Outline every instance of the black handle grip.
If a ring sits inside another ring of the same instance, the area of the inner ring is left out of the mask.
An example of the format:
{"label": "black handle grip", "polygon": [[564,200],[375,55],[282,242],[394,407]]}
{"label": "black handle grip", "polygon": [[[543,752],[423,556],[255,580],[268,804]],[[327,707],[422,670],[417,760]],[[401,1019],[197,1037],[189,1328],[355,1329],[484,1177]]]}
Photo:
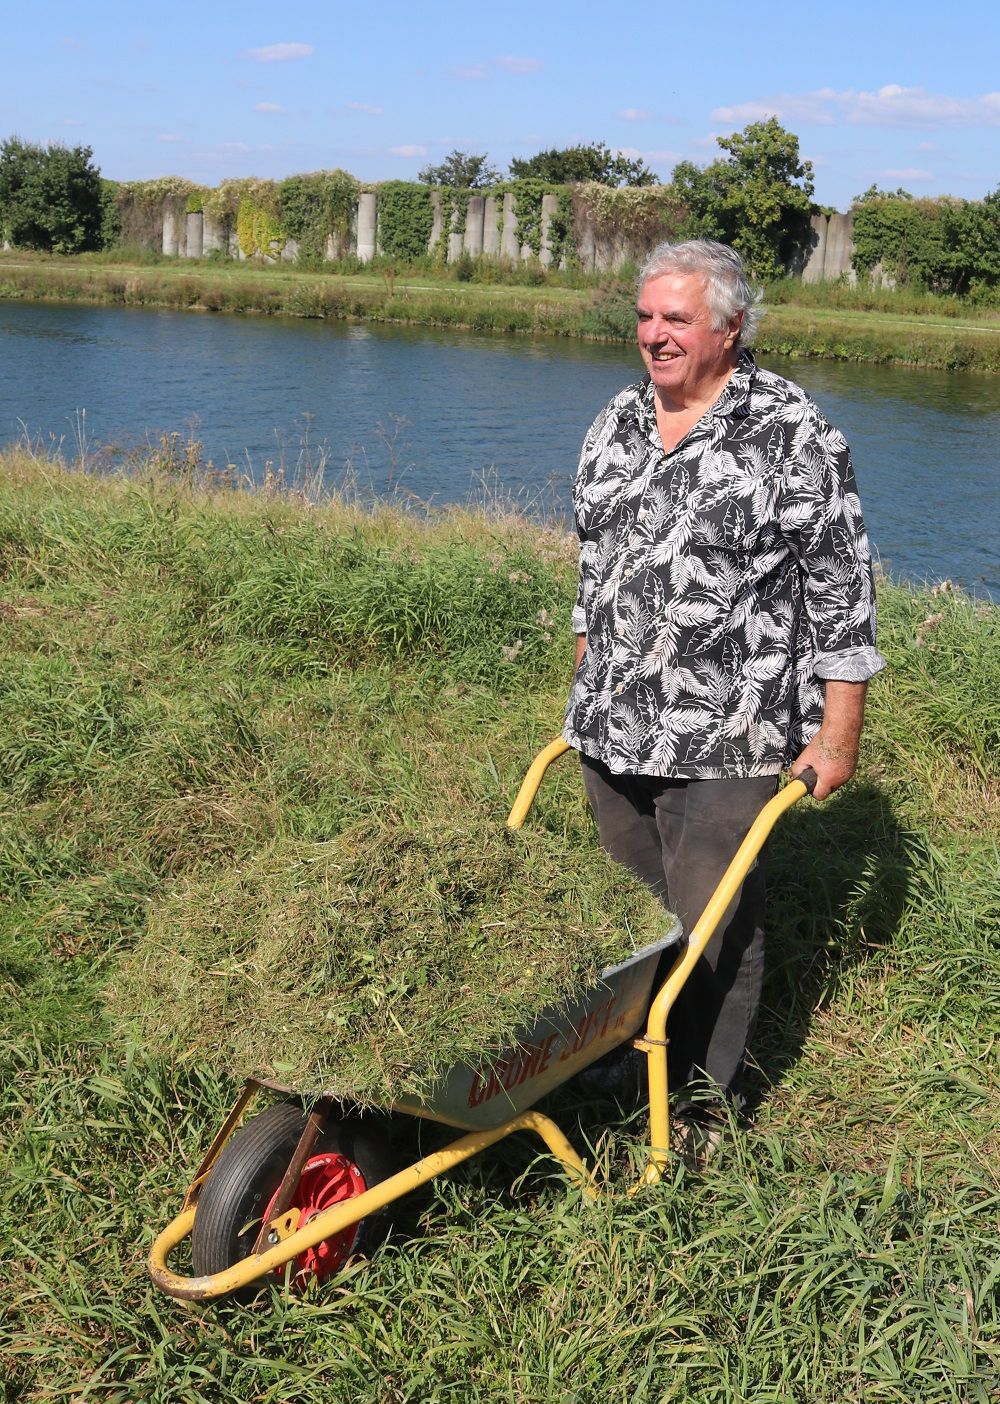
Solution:
{"label": "black handle grip", "polygon": [[818,781],[818,777],[815,771],[810,767],[806,767],[793,778],[802,781],[805,785],[808,792],[811,796]]}

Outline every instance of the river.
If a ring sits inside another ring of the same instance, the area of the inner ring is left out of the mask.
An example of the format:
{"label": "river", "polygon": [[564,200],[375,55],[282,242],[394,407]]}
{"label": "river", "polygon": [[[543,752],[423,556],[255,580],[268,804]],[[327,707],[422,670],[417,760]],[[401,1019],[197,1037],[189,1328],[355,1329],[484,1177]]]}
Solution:
{"label": "river", "polygon": [[[65,455],[118,455],[171,433],[200,441],[204,460],[260,481],[270,466],[287,476],[322,473],[326,485],[435,503],[509,499],[547,519],[567,514],[575,459],[584,430],[610,395],[641,373],[634,350],[548,338],[492,337],[427,329],[0,301],[0,445],[28,439],[45,450],[60,444]],[[800,382],[849,438],[871,539],[885,570],[915,581],[949,579],[1000,601],[1000,386],[987,376],[824,362],[788,361],[767,355],[761,363]]]}

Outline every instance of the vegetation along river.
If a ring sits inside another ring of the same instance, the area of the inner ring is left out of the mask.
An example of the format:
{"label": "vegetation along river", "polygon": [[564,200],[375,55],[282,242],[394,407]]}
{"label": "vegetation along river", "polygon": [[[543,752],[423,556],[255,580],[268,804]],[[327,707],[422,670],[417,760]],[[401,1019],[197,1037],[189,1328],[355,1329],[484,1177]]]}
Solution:
{"label": "vegetation along river", "polygon": [[[320,469],[329,488],[349,484],[364,494],[399,495],[435,503],[481,501],[488,495],[510,496],[539,516],[567,515],[575,460],[583,433],[608,396],[641,373],[637,353],[621,346],[274,318],[247,318],[129,309],[0,302],[0,445],[28,438],[46,448],[61,442],[64,455],[74,459],[83,444],[92,453],[120,454],[176,431],[203,443],[203,459],[262,480],[269,464],[288,478]],[[1000,384],[989,376],[764,357],[762,363],[802,383],[852,444],[872,544],[887,571],[917,581],[949,579],[1000,601]]]}

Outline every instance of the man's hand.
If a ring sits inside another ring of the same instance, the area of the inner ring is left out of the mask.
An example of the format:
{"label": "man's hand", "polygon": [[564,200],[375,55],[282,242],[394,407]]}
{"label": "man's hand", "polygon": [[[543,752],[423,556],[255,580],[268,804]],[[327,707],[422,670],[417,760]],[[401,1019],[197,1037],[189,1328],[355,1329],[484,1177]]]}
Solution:
{"label": "man's hand", "polygon": [[791,765],[791,774],[794,779],[804,768],[812,767],[818,778],[812,797],[823,800],[852,777],[857,764],[860,735],[863,723],[867,684],[827,679],[825,686],[824,719],[820,730]]}
{"label": "man's hand", "polygon": [[575,641],[575,650],[574,675],[579,669],[580,664],[586,651],[587,638],[586,634],[574,635]]}

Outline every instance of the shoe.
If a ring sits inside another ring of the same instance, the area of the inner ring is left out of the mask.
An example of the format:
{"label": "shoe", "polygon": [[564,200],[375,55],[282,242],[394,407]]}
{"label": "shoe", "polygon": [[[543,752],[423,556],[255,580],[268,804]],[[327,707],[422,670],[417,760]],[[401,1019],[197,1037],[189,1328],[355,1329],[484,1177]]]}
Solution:
{"label": "shoe", "polygon": [[679,1157],[687,1169],[700,1172],[718,1152],[721,1146],[723,1137],[723,1125],[714,1121],[704,1122],[676,1116],[671,1122],[670,1133],[671,1151]]}

